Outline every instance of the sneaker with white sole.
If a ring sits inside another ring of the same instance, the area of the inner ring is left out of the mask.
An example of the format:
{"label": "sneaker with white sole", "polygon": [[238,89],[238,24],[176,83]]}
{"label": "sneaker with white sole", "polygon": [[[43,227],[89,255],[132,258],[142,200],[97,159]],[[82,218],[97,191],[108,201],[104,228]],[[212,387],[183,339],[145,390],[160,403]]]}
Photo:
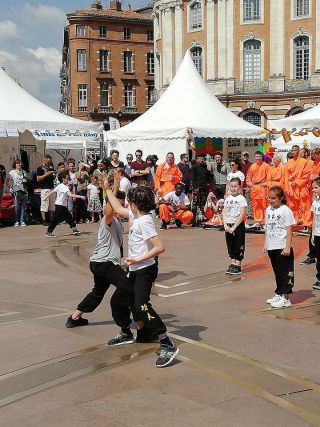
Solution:
{"label": "sneaker with white sole", "polygon": [[281,295],[276,294],[271,298],[267,299],[266,302],[267,304],[271,304],[273,302],[278,300],[280,296]]}
{"label": "sneaker with white sole", "polygon": [[240,275],[242,274],[242,270],[241,266],[237,265],[232,265],[230,270],[229,270],[228,274],[233,275]]}
{"label": "sneaker with white sole", "polygon": [[52,233],[47,231],[45,234],[45,236],[49,238],[53,238],[57,236],[56,235]]}
{"label": "sneaker with white sole", "polygon": [[285,298],[284,296],[280,296],[280,298],[275,301],[271,303],[271,307],[277,309],[285,308],[289,308],[291,305],[291,304],[290,300]]}
{"label": "sneaker with white sole", "polygon": [[79,230],[78,231],[76,227],[72,229],[72,234],[75,235],[80,235],[80,231]]}
{"label": "sneaker with white sole", "polygon": [[108,346],[116,346],[120,345],[131,344],[135,342],[133,335],[134,334],[128,334],[122,331],[120,331],[120,333],[110,340],[108,342]]}
{"label": "sneaker with white sole", "polygon": [[234,264],[230,264],[225,272],[225,274],[230,274],[231,269],[232,271],[233,265]]}
{"label": "sneaker with white sole", "polygon": [[20,225],[18,221],[16,222],[15,222],[14,226],[16,227],[20,227],[18,226]]}
{"label": "sneaker with white sole", "polygon": [[320,290],[320,282],[319,281],[315,282],[312,286],[312,288],[316,290]]}
{"label": "sneaker with white sole", "polygon": [[172,342],[172,345],[162,344],[160,346],[160,353],[155,365],[158,368],[162,368],[167,366],[172,362],[179,352],[179,349]]}
{"label": "sneaker with white sole", "polygon": [[22,227],[26,227],[26,223],[25,222],[21,222],[20,226]]}

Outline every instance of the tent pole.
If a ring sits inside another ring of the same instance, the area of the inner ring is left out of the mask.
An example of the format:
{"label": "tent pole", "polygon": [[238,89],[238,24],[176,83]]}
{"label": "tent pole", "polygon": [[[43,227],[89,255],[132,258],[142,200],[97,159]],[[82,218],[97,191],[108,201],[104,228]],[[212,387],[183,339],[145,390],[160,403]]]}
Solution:
{"label": "tent pole", "polygon": [[100,136],[100,159],[104,158],[103,157],[104,147],[104,142],[103,133],[101,133]]}

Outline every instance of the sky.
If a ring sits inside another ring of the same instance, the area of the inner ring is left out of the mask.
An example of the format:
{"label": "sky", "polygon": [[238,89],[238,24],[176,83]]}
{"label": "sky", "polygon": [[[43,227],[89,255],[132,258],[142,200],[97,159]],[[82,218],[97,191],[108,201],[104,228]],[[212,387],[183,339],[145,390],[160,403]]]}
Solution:
{"label": "sky", "polygon": [[[23,88],[52,108],[59,109],[60,89],[59,73],[61,65],[61,55],[63,39],[63,29],[67,23],[66,14],[77,9],[90,8],[91,0],[30,0],[26,1],[20,0],[0,0],[0,66],[5,68],[8,73],[18,79]],[[149,0],[129,0],[133,9],[147,4]],[[128,0],[124,0],[121,5],[123,9],[128,9]],[[102,0],[103,7],[109,7],[109,1]]]}

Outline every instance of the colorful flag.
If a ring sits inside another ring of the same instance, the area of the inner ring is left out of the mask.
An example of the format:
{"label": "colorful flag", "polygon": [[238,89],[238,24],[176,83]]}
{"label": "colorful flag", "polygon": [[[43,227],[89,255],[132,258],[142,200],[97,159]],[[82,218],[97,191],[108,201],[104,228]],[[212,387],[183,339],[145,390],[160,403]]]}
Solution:
{"label": "colorful flag", "polygon": [[289,133],[285,130],[282,130],[281,133],[285,143],[289,143],[287,142],[291,141],[291,137]]}

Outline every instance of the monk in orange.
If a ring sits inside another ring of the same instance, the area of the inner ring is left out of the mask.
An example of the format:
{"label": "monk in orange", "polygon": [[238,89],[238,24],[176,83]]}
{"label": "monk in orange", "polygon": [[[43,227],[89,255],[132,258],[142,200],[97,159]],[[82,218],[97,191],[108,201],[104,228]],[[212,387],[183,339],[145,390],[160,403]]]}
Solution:
{"label": "monk in orange", "polygon": [[255,151],[255,157],[256,163],[252,164],[249,169],[247,175],[246,179],[247,187],[249,188],[253,214],[254,221],[260,226],[264,221],[265,215],[265,211],[268,205],[267,198],[268,189],[267,184],[267,180],[270,167],[268,164],[263,162],[263,154],[259,151]]}
{"label": "monk in orange", "polygon": [[312,150],[311,155],[311,156],[313,160],[313,164],[312,164],[309,182],[310,189],[312,181],[320,176],[320,148],[316,148]]}
{"label": "monk in orange", "polygon": [[177,165],[175,165],[174,160],[174,154],[171,152],[169,152],[166,157],[166,162],[158,166],[155,177],[155,189],[158,193],[159,197],[165,196],[166,194],[175,190],[175,185],[180,182],[181,182],[182,178],[182,174],[179,169]]}
{"label": "monk in orange", "polygon": [[269,169],[267,179],[267,183],[268,191],[271,187],[276,186],[280,186],[282,189],[284,186],[284,168],[282,164],[282,160],[280,156],[276,154],[276,155],[273,156],[273,163],[271,167]]}
{"label": "monk in orange", "polygon": [[292,159],[288,161],[285,170],[285,190],[288,201],[288,205],[294,214],[297,224],[302,224],[307,227],[311,227],[310,218],[310,197],[308,189],[308,184],[311,173],[310,166],[305,158],[300,157],[299,146],[294,145],[291,150],[293,155]]}

